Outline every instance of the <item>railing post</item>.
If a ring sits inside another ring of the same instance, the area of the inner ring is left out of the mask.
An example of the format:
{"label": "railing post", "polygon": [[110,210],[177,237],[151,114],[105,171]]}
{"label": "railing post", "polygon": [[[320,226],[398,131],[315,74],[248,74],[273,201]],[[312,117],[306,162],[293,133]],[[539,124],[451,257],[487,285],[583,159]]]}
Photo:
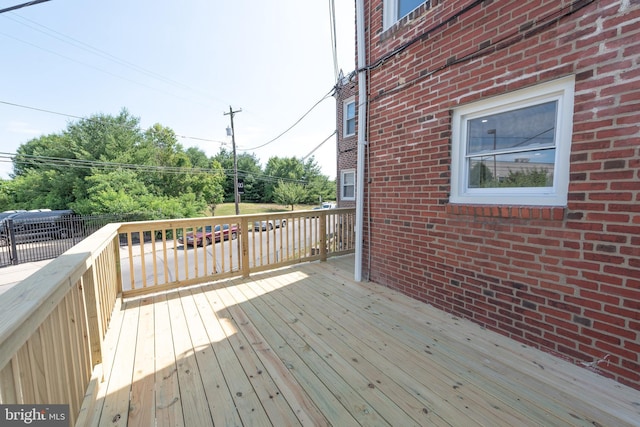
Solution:
{"label": "railing post", "polygon": [[239,235],[241,248],[241,268],[243,277],[247,278],[250,274],[249,255],[249,223],[246,217],[240,216],[240,231]]}
{"label": "railing post", "polygon": [[98,364],[102,362],[102,346],[103,340],[102,333],[103,329],[99,293],[97,275],[97,270],[95,264],[95,259],[93,259],[89,268],[83,275],[81,279],[82,287],[83,291],[86,320],[88,327],[89,334],[88,341],[91,357],[91,370]]}
{"label": "railing post", "polygon": [[11,260],[13,265],[19,265],[19,260],[18,256],[16,239],[15,235],[14,222],[12,218],[7,219],[8,234],[10,245],[11,256]]}
{"label": "railing post", "polygon": [[117,294],[122,295],[123,291],[122,275],[121,270],[120,245],[120,234],[119,232],[113,240],[114,255],[114,259],[116,268],[116,276]]}
{"label": "railing post", "polygon": [[327,261],[327,247],[328,243],[327,236],[327,221],[329,216],[326,212],[322,212],[320,219],[320,261]]}

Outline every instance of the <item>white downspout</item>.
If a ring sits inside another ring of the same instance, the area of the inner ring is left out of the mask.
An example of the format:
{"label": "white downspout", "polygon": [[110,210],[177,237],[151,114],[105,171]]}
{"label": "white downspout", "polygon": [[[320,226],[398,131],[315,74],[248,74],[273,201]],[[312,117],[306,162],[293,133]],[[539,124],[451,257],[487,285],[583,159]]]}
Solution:
{"label": "white downspout", "polygon": [[357,141],[356,196],[355,264],[354,275],[354,281],[362,281],[363,248],[364,216],[364,195],[365,155],[367,127],[367,96],[366,73],[365,69],[366,65],[366,50],[364,16],[364,0],[356,0],[356,31],[358,82],[358,118]]}

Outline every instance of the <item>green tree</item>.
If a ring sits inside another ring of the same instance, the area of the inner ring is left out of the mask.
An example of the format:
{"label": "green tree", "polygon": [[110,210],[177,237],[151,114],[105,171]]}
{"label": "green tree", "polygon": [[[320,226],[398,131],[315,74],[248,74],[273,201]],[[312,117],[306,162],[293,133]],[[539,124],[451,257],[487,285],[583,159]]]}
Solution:
{"label": "green tree", "polygon": [[263,178],[263,172],[258,159],[254,154],[243,153],[237,156],[238,170],[238,176],[243,179],[244,185],[244,193],[241,199],[252,202],[258,202],[263,200],[265,189],[265,181]]}
{"label": "green tree", "polygon": [[62,135],[73,153],[77,156],[76,158],[109,162],[130,163],[135,163],[135,148],[140,145],[143,135],[139,125],[140,119],[132,116],[126,109],[122,109],[120,113],[116,116],[101,114],[94,115],[87,119],[82,119],[75,123],[71,123]]}
{"label": "green tree", "polygon": [[234,202],[234,177],[233,173],[234,169],[233,158],[233,153],[223,148],[221,148],[219,152],[214,157],[215,160],[218,161],[224,171],[226,176],[225,180],[223,184],[224,192],[224,202]]}
{"label": "green tree", "polygon": [[274,189],[274,198],[277,203],[284,205],[290,205],[292,212],[294,209],[294,205],[303,201],[307,198],[307,192],[303,185],[293,182],[287,182],[279,181],[278,185]]}
{"label": "green tree", "polygon": [[226,176],[222,169],[221,165],[215,160],[209,160],[207,169],[210,171],[202,172],[197,172],[190,176],[189,182],[187,186],[189,193],[193,194],[197,199],[202,200],[205,204],[213,212],[216,205],[223,202],[224,198],[224,184]]}
{"label": "green tree", "polygon": [[139,180],[135,172],[128,170],[117,169],[119,170],[102,173],[97,173],[87,177],[87,197],[72,204],[72,207],[76,212],[88,214],[119,213],[148,213],[145,201],[148,201],[149,193],[143,182]]}
{"label": "green tree", "polygon": [[510,170],[508,175],[503,182],[502,181],[500,187],[543,187],[552,186],[552,176],[544,169],[531,168],[527,170],[514,171]]}
{"label": "green tree", "polygon": [[487,184],[493,182],[493,175],[490,169],[482,162],[478,162],[471,168],[469,178],[469,187],[472,188],[487,187]]}
{"label": "green tree", "polygon": [[272,157],[269,160],[265,169],[265,173],[271,181],[265,184],[265,202],[271,202],[275,201],[275,195],[276,181],[280,181],[296,183],[304,186],[306,193],[306,197],[300,202],[305,203],[316,203],[320,197],[324,200],[336,200],[336,191],[335,182],[321,174],[321,168],[312,156],[305,162],[294,157],[286,158]]}
{"label": "green tree", "polygon": [[326,175],[322,175],[320,167],[312,155],[304,164],[305,173],[304,178],[307,182],[306,186],[307,192],[307,196],[303,202],[308,204],[312,204],[319,201],[319,199],[326,200],[337,200],[336,189],[336,185],[335,180],[331,180]]}
{"label": "green tree", "polygon": [[13,197],[12,180],[6,180],[0,179],[0,212],[11,209],[13,202]]}
{"label": "green tree", "polygon": [[265,174],[268,181],[265,182],[264,202],[275,202],[275,189],[280,181],[289,182],[296,182],[300,184],[304,183],[305,170],[302,161],[293,157],[288,158],[272,157],[268,160],[265,170]]}
{"label": "green tree", "polygon": [[[254,154],[243,153],[237,155],[238,178],[244,180],[244,194],[241,199],[254,202],[264,201],[264,179],[262,178],[263,172],[258,160]],[[226,175],[224,186],[224,198],[226,202],[234,202],[234,165],[232,152],[222,148],[218,154],[214,157],[220,164]]]}
{"label": "green tree", "polygon": [[[105,168],[98,162],[125,163],[132,163],[134,150],[143,138],[138,125],[139,119],[132,117],[124,108],[118,116],[97,115],[69,124],[67,129],[61,133],[49,135],[31,140],[19,147],[14,160],[14,179],[20,191],[16,191],[14,202],[21,208],[63,208],[76,201],[87,197],[86,178]],[[73,159],[76,163],[65,162],[64,159]],[[83,161],[86,165],[78,166],[77,161]]]}
{"label": "green tree", "polygon": [[8,184],[3,184],[1,203],[12,209],[50,208],[55,209],[71,208],[80,213],[137,213],[140,217],[151,219],[203,215],[207,207],[221,202],[224,192],[223,185],[225,177],[218,162],[207,158],[206,154],[197,148],[184,149],[177,141],[174,131],[157,123],[145,131],[140,130],[139,120],[123,109],[118,116],[98,115],[69,124],[65,131],[31,140],[20,147],[14,160],[14,179]]}

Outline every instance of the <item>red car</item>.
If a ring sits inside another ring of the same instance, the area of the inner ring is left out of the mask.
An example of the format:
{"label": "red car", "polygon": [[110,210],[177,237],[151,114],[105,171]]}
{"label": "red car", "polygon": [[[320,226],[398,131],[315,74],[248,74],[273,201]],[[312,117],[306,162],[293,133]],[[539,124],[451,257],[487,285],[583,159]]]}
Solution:
{"label": "red car", "polygon": [[220,225],[216,225],[212,232],[212,226],[206,226],[203,233],[201,228],[195,232],[187,232],[185,236],[181,236],[177,241],[181,244],[185,244],[188,246],[199,246],[210,245],[214,240],[216,243],[221,241],[221,236],[224,240],[228,240],[230,235],[234,241],[237,237],[237,226],[235,225],[224,224],[222,227]]}

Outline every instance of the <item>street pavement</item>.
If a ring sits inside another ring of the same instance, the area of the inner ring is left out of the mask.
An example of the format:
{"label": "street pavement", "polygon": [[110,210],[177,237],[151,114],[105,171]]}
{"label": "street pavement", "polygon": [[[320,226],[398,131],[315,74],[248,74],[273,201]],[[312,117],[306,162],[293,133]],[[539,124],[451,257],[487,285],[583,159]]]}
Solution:
{"label": "street pavement", "polygon": [[40,261],[21,264],[13,266],[9,266],[0,268],[0,296],[9,289],[40,269],[52,260],[46,260],[44,261]]}

